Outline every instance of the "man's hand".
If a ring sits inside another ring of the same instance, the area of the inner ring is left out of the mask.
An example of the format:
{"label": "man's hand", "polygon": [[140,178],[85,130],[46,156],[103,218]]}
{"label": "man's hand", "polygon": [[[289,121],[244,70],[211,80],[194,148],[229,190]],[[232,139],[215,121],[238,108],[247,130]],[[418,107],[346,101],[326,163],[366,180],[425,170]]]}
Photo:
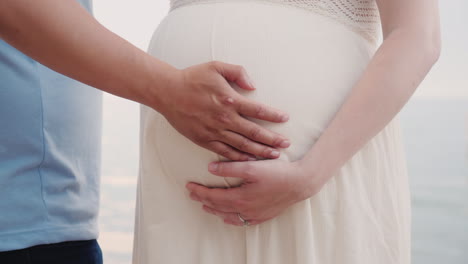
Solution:
{"label": "man's hand", "polygon": [[285,148],[290,145],[289,141],[284,137],[268,130],[245,118],[249,117],[274,122],[284,122],[288,120],[288,116],[282,112],[250,100],[242,96],[231,87],[229,82],[233,82],[243,89],[248,90],[255,90],[243,66],[228,64],[217,61],[207,63],[196,65],[176,72],[167,88],[164,92],[164,96],[160,96],[157,110],[161,112],[176,130],[198,145],[232,160],[254,160],[256,156],[267,158],[278,158],[280,154],[275,148]]}
{"label": "man's hand", "polygon": [[226,177],[236,177],[241,178],[245,181],[238,187],[226,189],[218,188],[210,188],[194,183],[188,183],[186,186],[190,193],[191,199],[203,203],[203,209],[207,212],[220,217],[228,224],[242,226],[243,222],[239,218],[237,214],[239,212],[243,219],[248,220],[250,225],[259,224],[277,216],[287,208],[293,204],[312,196],[319,191],[324,182],[310,173],[305,172],[300,162],[292,162],[281,160],[262,160],[260,161],[236,162],[218,162],[210,163],[209,168],[210,172],[216,175]]}
{"label": "man's hand", "polygon": [[269,158],[277,158],[280,153],[273,148],[290,146],[285,138],[261,127],[243,117],[251,117],[274,122],[284,122],[288,117],[283,113],[250,101],[240,95],[229,85],[228,80],[236,83],[240,88],[250,90],[254,89],[242,67],[218,62],[210,62],[180,70],[140,50],[102,26],[77,1],[45,0],[40,1],[28,0],[2,0],[0,4],[0,37],[14,47],[44,65],[60,73],[109,93],[146,105],[163,114],[175,129],[195,143],[232,160],[242,160],[253,159],[254,155]]}

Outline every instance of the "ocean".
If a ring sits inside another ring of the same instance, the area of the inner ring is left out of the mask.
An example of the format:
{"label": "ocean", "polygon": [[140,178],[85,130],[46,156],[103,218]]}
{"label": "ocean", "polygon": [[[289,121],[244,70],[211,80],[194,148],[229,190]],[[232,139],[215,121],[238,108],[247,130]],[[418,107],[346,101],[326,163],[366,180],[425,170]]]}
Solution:
{"label": "ocean", "polygon": [[[443,99],[413,98],[405,107],[400,114],[409,172],[412,195],[412,250],[413,264],[468,264],[468,99]],[[106,94],[105,101],[103,137],[103,165],[100,225],[101,232],[99,241],[103,250],[105,263],[120,264],[131,263],[138,160],[139,105]]]}
{"label": "ocean", "polygon": [[406,149],[412,196],[413,215],[412,228],[412,248],[414,264],[468,264],[468,100],[433,100],[414,100],[409,103],[402,113],[402,124]]}

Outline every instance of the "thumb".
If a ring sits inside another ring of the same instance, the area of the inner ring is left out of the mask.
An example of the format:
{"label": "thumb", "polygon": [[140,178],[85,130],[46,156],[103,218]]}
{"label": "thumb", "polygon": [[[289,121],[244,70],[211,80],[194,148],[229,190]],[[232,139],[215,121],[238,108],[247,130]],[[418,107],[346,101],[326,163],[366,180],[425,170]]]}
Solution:
{"label": "thumb", "polygon": [[242,161],[244,162],[213,162],[208,165],[209,172],[215,175],[225,177],[230,177],[241,178],[245,180],[249,180],[253,175],[254,171],[254,167],[252,166],[253,162]]}
{"label": "thumb", "polygon": [[255,87],[251,78],[247,73],[247,72],[243,66],[239,65],[225,63],[221,62],[216,62],[215,65],[216,70],[227,80],[233,82],[234,82],[241,88],[247,90],[255,90]]}

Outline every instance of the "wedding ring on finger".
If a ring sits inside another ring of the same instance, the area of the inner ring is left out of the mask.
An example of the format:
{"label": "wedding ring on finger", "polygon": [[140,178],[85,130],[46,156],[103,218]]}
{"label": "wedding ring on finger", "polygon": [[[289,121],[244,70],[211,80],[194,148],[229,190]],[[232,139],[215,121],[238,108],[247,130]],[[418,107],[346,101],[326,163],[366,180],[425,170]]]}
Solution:
{"label": "wedding ring on finger", "polygon": [[242,217],[239,212],[238,214],[237,212],[238,217],[241,221],[242,222],[244,227],[247,226],[251,225],[250,224],[249,221],[248,221],[243,218]]}

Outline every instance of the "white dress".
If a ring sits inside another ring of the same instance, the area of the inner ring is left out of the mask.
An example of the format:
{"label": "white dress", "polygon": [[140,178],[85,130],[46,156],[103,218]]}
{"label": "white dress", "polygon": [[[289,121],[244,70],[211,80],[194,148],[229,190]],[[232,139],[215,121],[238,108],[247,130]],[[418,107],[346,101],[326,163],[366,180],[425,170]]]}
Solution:
{"label": "white dress", "polygon": [[[141,122],[141,162],[138,189],[134,252],[133,264],[372,264],[410,264],[410,200],[406,166],[398,117],[391,122],[338,171],[317,195],[292,206],[279,216],[262,224],[245,228],[227,225],[220,218],[202,211],[200,203],[191,200],[185,187],[186,182],[193,181],[210,186],[229,186],[235,183],[210,174],[207,170],[208,162],[222,159],[217,155],[194,144],[173,129],[163,116],[142,105]],[[148,52],[178,68],[182,68],[214,60],[243,65],[256,84],[257,91],[245,93],[233,84],[233,88],[250,98],[288,112],[291,120],[281,125],[254,120],[260,124],[291,139],[292,146],[282,151],[281,159],[293,161],[301,158],[313,145],[331,120],[362,73],[375,52],[381,39],[379,16],[374,0],[172,0],[170,11],[157,28]]]}

